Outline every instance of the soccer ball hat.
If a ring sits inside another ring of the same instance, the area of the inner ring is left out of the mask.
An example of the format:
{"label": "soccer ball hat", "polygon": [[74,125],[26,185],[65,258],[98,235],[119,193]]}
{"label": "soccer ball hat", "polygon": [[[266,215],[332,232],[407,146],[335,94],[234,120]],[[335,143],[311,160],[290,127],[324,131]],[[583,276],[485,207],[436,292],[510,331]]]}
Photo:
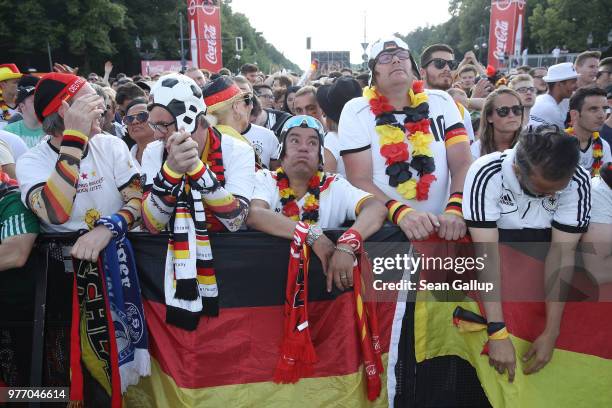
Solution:
{"label": "soccer ball hat", "polygon": [[183,128],[186,132],[193,133],[197,128],[197,117],[202,114],[206,114],[206,105],[203,99],[201,90],[192,79],[184,75],[176,73],[173,73],[160,77],[151,90],[150,96],[153,102],[149,107],[149,110],[156,106],[163,108],[169,112],[176,121],[177,130]]}

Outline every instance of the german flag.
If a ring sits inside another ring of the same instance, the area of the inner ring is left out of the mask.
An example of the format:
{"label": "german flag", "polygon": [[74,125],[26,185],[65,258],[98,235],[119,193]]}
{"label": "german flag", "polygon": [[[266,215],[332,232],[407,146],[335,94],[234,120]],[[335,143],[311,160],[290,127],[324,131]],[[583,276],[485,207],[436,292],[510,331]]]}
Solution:
{"label": "german flag", "polygon": [[220,294],[220,312],[217,318],[202,317],[196,331],[186,331],[166,324],[163,286],[164,272],[164,239],[139,233],[132,241],[137,258],[145,313],[150,336],[150,351],[152,358],[152,375],[129,389],[124,400],[127,406],[190,407],[215,407],[228,405],[240,407],[286,407],[290,406],[319,407],[331,406],[362,407],[388,406],[386,383],[387,361],[395,303],[377,303],[385,371],[382,378],[383,390],[376,401],[368,402],[355,314],[354,295],[352,291],[327,293],[320,264],[316,256],[312,256],[309,277],[309,325],[318,360],[311,375],[293,384],[277,384],[272,381],[279,356],[279,348],[283,333],[284,314],[283,310],[290,242],[254,233],[211,235],[211,244],[214,255]]}
{"label": "german flag", "polygon": [[[544,302],[524,301],[503,302],[504,318],[517,353],[517,368],[514,383],[510,384],[506,375],[500,375],[488,363],[488,357],[480,354],[487,339],[486,331],[460,333],[453,324],[453,312],[459,306],[468,311],[478,314],[482,313],[473,293],[459,293],[460,301],[451,301],[453,294],[446,294],[446,301],[440,301],[440,294],[428,291],[419,292],[414,314],[415,348],[416,360],[420,362],[442,356],[458,356],[468,361],[476,370],[479,379],[491,405],[497,407],[612,407],[612,319],[611,286],[595,288],[583,274],[578,273],[571,285],[570,298],[574,300],[566,303],[561,328],[552,359],[540,372],[529,375],[523,375],[523,368],[529,363],[522,363],[521,358],[544,329],[545,323],[545,306]],[[503,243],[500,247],[500,260],[504,295],[516,301],[520,290],[525,300],[543,299],[544,290],[544,261],[541,251],[534,251],[523,246]],[[447,255],[453,256],[452,249],[448,249]]]}

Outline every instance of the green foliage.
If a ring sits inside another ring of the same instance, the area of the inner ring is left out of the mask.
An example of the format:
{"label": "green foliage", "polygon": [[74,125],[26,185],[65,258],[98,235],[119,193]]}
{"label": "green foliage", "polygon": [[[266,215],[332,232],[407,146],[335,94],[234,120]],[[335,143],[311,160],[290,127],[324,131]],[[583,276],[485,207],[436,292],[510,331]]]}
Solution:
{"label": "green foliage", "polygon": [[556,46],[565,47],[574,52],[584,51],[587,47],[587,38],[590,32],[594,38],[591,47],[598,48],[608,45],[607,36],[612,26],[612,11],[609,0],[591,0],[587,3],[580,0],[540,0],[534,8],[529,20],[531,35],[539,52],[548,52]]}
{"label": "green foliage", "polygon": [[[79,67],[82,74],[94,71],[102,75],[104,62],[111,59],[115,67],[112,75],[122,72],[134,74],[140,71],[141,52],[149,59],[180,60],[179,21],[179,12],[182,12],[184,36],[188,39],[188,27],[186,19],[187,5],[186,0],[21,0],[17,2],[10,0],[0,0],[0,53],[3,62],[14,62],[23,68],[34,67],[41,71],[49,70],[47,43],[51,49],[53,61]],[[272,67],[299,69],[256,32],[244,15],[232,12],[229,0],[222,3],[222,30],[225,66],[235,72],[243,63],[256,61],[263,71],[267,71]],[[243,36],[244,49],[240,60],[235,59],[235,36]],[[136,35],[141,39],[140,53],[135,44]],[[152,46],[154,38],[159,45],[155,51]],[[187,40],[184,45],[189,59]]]}
{"label": "green foliage", "polygon": [[[524,27],[524,46],[528,47],[531,53],[548,53],[556,46],[564,46],[571,52],[580,52],[587,49],[586,39],[591,32],[594,39],[591,48],[604,48],[608,45],[607,36],[612,26],[612,9],[609,0],[545,0],[527,0],[526,21]],[[472,50],[478,39],[483,37],[488,41],[491,0],[449,0],[450,21],[437,25],[420,27],[403,37],[418,56],[426,46],[441,42],[453,47],[459,59],[467,50]]]}

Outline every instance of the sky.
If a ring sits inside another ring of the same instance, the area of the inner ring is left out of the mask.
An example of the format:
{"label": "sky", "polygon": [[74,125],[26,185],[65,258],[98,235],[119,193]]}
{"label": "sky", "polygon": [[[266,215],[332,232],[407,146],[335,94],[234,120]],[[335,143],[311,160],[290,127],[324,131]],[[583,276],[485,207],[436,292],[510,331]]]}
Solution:
{"label": "sky", "polygon": [[445,22],[450,18],[448,11],[448,0],[376,0],[372,1],[362,0],[349,1],[331,0],[233,0],[231,4],[232,10],[245,14],[254,28],[263,33],[265,39],[304,70],[310,62],[310,51],[306,51],[306,37],[312,37],[312,51],[351,51],[351,63],[361,63],[363,51],[361,44],[364,38],[364,14],[366,18],[366,40],[370,43],[380,37],[391,35],[396,32],[406,34],[420,26],[433,25]]}

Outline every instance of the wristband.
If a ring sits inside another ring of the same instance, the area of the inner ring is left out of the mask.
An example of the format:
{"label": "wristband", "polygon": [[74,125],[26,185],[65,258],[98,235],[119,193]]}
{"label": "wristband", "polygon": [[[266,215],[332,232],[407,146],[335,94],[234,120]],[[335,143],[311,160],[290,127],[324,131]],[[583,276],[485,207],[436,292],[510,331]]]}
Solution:
{"label": "wristband", "polygon": [[349,229],[340,236],[337,241],[337,245],[341,244],[345,244],[349,246],[353,252],[354,255],[361,252],[363,245],[363,241],[360,233],[353,229]]}
{"label": "wristband", "polygon": [[490,340],[500,340],[507,339],[509,336],[506,326],[504,322],[491,322],[487,324],[487,330],[488,336]]}
{"label": "wristband", "polygon": [[415,210],[410,207],[395,200],[389,200],[386,204],[388,211],[388,220],[394,224],[398,224],[404,216],[410,212]]}
{"label": "wristband", "polygon": [[190,172],[187,172],[187,175],[192,179],[199,179],[204,171],[205,171],[205,167],[204,163],[200,160],[198,164],[194,170]]}
{"label": "wristband", "polygon": [[444,213],[453,214],[463,218],[462,205],[462,192],[456,192],[451,194],[446,206]]}
{"label": "wristband", "polygon": [[84,134],[77,130],[72,129],[64,130],[60,148],[61,153],[72,157],[77,160],[81,160],[87,144],[89,138]]}
{"label": "wristband", "polygon": [[183,174],[178,173],[171,169],[167,162],[164,162],[162,168],[164,175],[165,176],[171,180],[174,184],[177,184],[183,176]]}

